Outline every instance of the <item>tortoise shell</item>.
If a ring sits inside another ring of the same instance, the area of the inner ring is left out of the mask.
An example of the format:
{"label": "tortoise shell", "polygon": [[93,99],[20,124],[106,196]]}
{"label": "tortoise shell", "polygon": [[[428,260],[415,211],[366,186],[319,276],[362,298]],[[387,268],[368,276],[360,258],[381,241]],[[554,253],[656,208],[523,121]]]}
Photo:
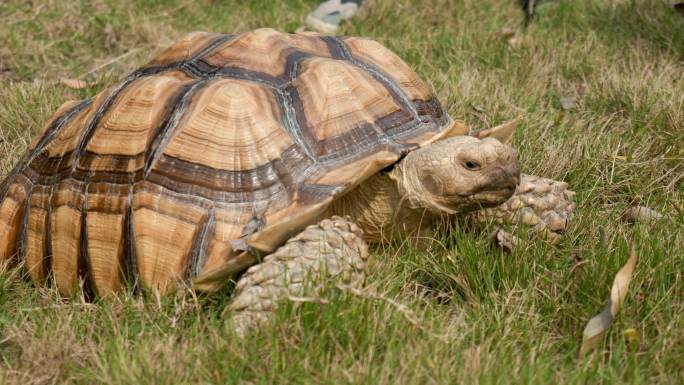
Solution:
{"label": "tortoise shell", "polygon": [[81,284],[86,293],[108,294],[131,282],[163,291],[176,282],[209,276],[236,261],[241,239],[257,251],[270,253],[298,230],[315,221],[333,200],[412,150],[453,132],[455,125],[431,91],[399,57],[375,41],[361,38],[286,34],[268,28],[237,35],[192,33],[119,83],[84,101],[67,103],[57,110],[0,188],[0,260],[23,261],[27,275],[35,283],[50,281],[65,295],[74,294]]}

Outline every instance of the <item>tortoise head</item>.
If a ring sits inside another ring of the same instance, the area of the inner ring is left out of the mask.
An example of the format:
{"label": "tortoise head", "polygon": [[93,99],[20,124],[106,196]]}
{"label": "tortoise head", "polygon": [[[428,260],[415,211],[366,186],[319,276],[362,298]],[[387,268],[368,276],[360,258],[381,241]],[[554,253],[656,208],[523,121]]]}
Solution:
{"label": "tortoise head", "polygon": [[433,212],[451,214],[468,211],[484,207],[496,206],[506,201],[513,194],[520,179],[517,161],[517,153],[512,147],[493,138],[478,139],[470,136],[458,136],[442,140],[411,152],[394,168],[390,175],[397,184],[398,189],[409,201],[414,208],[426,208]]}

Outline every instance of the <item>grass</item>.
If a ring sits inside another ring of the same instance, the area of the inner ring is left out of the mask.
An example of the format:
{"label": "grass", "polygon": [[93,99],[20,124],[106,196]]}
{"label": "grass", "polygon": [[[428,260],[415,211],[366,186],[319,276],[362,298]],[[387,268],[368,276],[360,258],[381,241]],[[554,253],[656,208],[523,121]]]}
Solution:
{"label": "grass", "polygon": [[[365,12],[341,30],[345,34],[371,36],[394,50],[432,85],[451,114],[480,129],[517,117],[521,124],[514,140],[525,172],[567,181],[577,193],[578,207],[568,235],[556,246],[524,233],[525,245],[509,254],[489,248],[487,234],[471,234],[457,228],[441,236],[444,246],[423,253],[406,247],[375,250],[367,284],[409,306],[419,316],[423,331],[387,303],[331,291],[329,305],[282,306],[271,325],[242,340],[230,333],[220,315],[231,292],[197,298],[186,292],[166,298],[124,296],[92,304],[62,299],[51,289],[35,288],[10,271],[0,273],[0,383],[255,383],[673,383],[684,382],[684,20],[667,0],[593,0],[557,1],[541,7],[535,22],[526,33],[521,27],[523,18],[514,1],[478,0],[368,0]],[[316,0],[258,1],[26,1],[11,0],[0,3],[0,173],[7,173],[44,122],[63,101],[92,96],[147,60],[174,40],[191,31],[241,32],[264,25],[293,32]],[[640,258],[625,306],[596,354],[580,361],[575,357],[585,322],[601,308],[615,273],[627,259],[628,239],[634,239]],[[651,226],[629,226],[618,219],[626,207],[642,204],[666,214],[666,219]],[[86,78],[90,87],[76,91],[58,83],[60,78]],[[639,346],[631,346],[622,335],[628,327],[638,330]],[[517,29],[513,45],[497,33],[503,26]],[[574,97],[578,106],[566,111],[560,107],[560,97]],[[447,341],[432,336],[446,333]]]}

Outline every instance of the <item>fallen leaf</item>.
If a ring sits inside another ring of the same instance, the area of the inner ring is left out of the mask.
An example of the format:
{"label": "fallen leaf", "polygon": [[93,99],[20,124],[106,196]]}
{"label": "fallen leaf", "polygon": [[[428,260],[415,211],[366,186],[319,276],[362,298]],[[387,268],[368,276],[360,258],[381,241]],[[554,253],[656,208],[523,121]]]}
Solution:
{"label": "fallen leaf", "polygon": [[602,340],[618,313],[623,303],[629,288],[629,286],[638,258],[634,245],[632,244],[629,258],[623,267],[619,270],[614,279],[611,289],[610,295],[604,306],[603,310],[597,315],[589,320],[584,330],[581,346],[578,353],[578,357],[581,358],[585,356],[596,348]]}
{"label": "fallen leaf", "polygon": [[87,87],[87,83],[84,81],[79,79],[65,78],[61,78],[60,81],[62,84],[70,88],[75,89],[82,89]]}
{"label": "fallen leaf", "polygon": [[512,48],[517,49],[521,48],[525,41],[525,38],[521,35],[518,34],[507,40],[509,44]]}
{"label": "fallen leaf", "polygon": [[504,251],[509,252],[522,244],[522,240],[514,235],[503,230],[504,229],[497,228],[492,235],[491,239],[493,244],[498,247],[502,248]]}
{"label": "fallen leaf", "polygon": [[469,106],[475,111],[482,114],[488,114],[486,110],[483,108],[472,103],[470,103]]}
{"label": "fallen leaf", "polygon": [[109,23],[107,23],[104,28],[103,32],[105,36],[105,47],[109,49],[110,48],[116,43],[116,37],[113,26]]}
{"label": "fallen leaf", "polygon": [[514,37],[516,33],[515,29],[508,27],[503,27],[496,31],[496,35],[500,37],[505,40],[508,40]]}
{"label": "fallen leaf", "polygon": [[568,110],[573,109],[577,107],[577,103],[575,98],[564,96],[560,98],[560,103],[563,110]]}
{"label": "fallen leaf", "polygon": [[621,218],[625,222],[633,224],[636,223],[652,223],[657,221],[663,219],[664,216],[660,213],[647,207],[643,206],[634,206],[627,209],[623,214]]}
{"label": "fallen leaf", "polygon": [[0,64],[0,81],[18,81],[19,77],[15,71],[10,67],[5,65]]}

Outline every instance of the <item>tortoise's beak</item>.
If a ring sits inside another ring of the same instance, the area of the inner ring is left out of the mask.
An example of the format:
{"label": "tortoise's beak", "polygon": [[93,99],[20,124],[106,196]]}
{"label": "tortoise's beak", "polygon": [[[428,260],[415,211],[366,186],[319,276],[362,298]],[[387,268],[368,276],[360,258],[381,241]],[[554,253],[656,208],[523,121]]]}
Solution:
{"label": "tortoise's beak", "polygon": [[520,182],[520,174],[517,160],[499,168],[494,174],[492,185],[502,191],[503,195],[507,195],[504,201],[512,196]]}
{"label": "tortoise's beak", "polygon": [[517,187],[520,182],[520,173],[517,161],[514,159],[505,163],[490,170],[488,177],[485,183],[481,184],[471,192],[470,202],[475,202],[483,207],[493,207],[503,203],[511,197],[515,192]]}
{"label": "tortoise's beak", "polygon": [[505,167],[501,167],[496,177],[497,179],[494,183],[494,185],[501,186],[502,189],[512,189],[514,192],[520,181],[520,174],[517,162],[513,162]]}

